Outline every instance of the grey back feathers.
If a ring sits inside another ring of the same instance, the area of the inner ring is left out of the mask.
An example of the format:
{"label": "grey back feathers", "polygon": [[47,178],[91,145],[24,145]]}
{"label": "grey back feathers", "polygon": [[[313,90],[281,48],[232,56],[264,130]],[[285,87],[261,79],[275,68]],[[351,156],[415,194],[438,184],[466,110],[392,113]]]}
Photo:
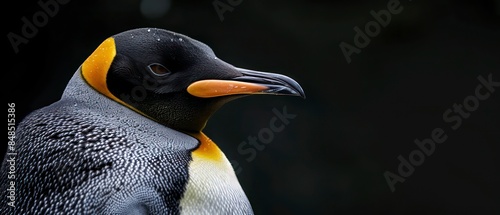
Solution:
{"label": "grey back feathers", "polygon": [[[78,70],[69,83],[60,101],[29,114],[18,126],[16,180],[16,207],[12,208],[5,203],[1,204],[1,214],[51,214],[179,214],[179,203],[188,180],[188,164],[192,158],[190,152],[197,147],[198,141],[194,138],[161,125],[113,101],[90,88],[82,79]],[[8,185],[6,172],[8,167],[4,162],[0,176],[1,190],[6,190]]]}

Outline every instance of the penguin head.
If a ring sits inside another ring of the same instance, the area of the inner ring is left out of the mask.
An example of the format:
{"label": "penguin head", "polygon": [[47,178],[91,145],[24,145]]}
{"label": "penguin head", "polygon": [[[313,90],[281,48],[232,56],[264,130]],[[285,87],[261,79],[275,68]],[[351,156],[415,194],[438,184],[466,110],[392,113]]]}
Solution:
{"label": "penguin head", "polygon": [[211,48],[200,42],[184,35],[162,29],[148,28],[141,28],[122,32],[106,39],[87,59],[82,65],[81,69],[82,77],[91,87],[112,100],[121,104],[147,117],[173,129],[191,132],[201,131],[212,114],[225,103],[233,99],[252,94],[288,95],[305,97],[303,89],[297,82],[287,76],[238,68],[217,58]]}

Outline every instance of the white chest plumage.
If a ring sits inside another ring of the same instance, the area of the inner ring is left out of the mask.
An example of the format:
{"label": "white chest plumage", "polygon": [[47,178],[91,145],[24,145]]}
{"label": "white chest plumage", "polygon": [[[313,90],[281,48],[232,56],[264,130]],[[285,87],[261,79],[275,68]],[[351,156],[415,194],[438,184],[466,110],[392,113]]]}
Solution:
{"label": "white chest plumage", "polygon": [[180,202],[181,214],[253,214],[251,206],[238,180],[230,163],[225,156],[215,144],[207,137],[203,133],[196,137],[201,141],[200,147],[192,152],[192,160],[189,166],[189,178],[184,195]]}

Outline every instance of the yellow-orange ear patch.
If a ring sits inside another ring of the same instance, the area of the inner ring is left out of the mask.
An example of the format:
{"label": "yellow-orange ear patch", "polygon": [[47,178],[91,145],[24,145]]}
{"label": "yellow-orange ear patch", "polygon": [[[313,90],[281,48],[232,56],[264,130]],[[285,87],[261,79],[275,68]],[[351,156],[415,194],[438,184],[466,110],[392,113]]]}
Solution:
{"label": "yellow-orange ear patch", "polygon": [[116,49],[114,39],[110,37],[100,44],[96,50],[86,59],[82,65],[82,75],[89,85],[99,92],[116,101],[122,102],[112,94],[109,90],[107,86],[106,80],[107,74],[113,60],[116,55]]}
{"label": "yellow-orange ear patch", "polygon": [[131,109],[136,112],[145,116],[151,119],[151,118],[131,105],[126,103],[122,100],[113,95],[108,88],[107,81],[107,76],[113,60],[116,55],[116,48],[114,38],[110,37],[101,43],[93,53],[86,59],[82,65],[81,69],[81,73],[85,81],[93,88],[104,95],[113,100]]}

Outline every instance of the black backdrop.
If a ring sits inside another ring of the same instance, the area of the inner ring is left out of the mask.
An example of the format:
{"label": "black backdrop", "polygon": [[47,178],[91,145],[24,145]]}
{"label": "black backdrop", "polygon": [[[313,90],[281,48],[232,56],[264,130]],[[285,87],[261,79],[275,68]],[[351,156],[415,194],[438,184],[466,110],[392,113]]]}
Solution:
{"label": "black backdrop", "polygon": [[[481,82],[478,77],[500,81],[500,2],[491,0],[471,1],[438,1],[402,0],[397,8],[395,0],[373,1],[286,1],[216,0],[196,1],[160,0],[126,1],[110,0],[91,2],[73,0],[59,6],[46,20],[40,19],[37,33],[20,45],[17,54],[9,41],[9,32],[22,36],[23,17],[30,19],[42,10],[36,1],[12,3],[6,7],[3,49],[8,58],[3,62],[4,92],[7,103],[15,102],[18,122],[29,112],[58,100],[67,82],[76,69],[105,38],[119,32],[138,27],[159,27],[185,34],[211,46],[219,58],[239,67],[285,74],[297,80],[304,88],[308,99],[292,97],[253,96],[228,103],[211,118],[205,131],[223,150],[236,167],[239,179],[257,214],[464,214],[499,214],[500,116],[500,87],[493,87],[494,93],[483,88],[479,93],[491,95],[483,101],[474,96],[476,88]],[[276,132],[263,150],[255,150],[255,157],[238,151],[238,146],[267,127],[274,116],[273,109],[282,110],[297,116],[280,132]],[[391,192],[384,174],[387,170],[398,175],[399,155],[407,161],[411,154],[418,166]],[[432,138],[431,131],[441,127],[447,138],[422,160],[418,160],[418,147],[413,141]],[[381,14],[389,8],[395,12],[379,30],[371,11]],[[351,47],[350,64],[340,48],[341,43],[354,46],[357,38],[359,49]],[[465,101],[465,115],[452,112],[446,121],[442,115]],[[356,27],[365,32],[365,25],[371,26],[369,42],[357,36]],[[222,21],[214,6],[214,2],[224,11]]]}

